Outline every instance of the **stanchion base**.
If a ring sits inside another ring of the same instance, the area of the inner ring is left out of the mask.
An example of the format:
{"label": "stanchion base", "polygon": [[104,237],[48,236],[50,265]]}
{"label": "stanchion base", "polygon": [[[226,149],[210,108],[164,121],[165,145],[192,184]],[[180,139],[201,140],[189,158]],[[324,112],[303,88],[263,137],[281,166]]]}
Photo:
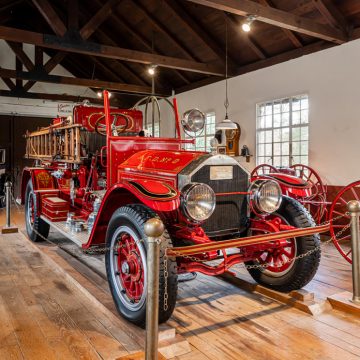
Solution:
{"label": "stanchion base", "polygon": [[351,292],[342,292],[328,297],[328,299],[330,303],[333,308],[338,310],[353,314],[354,315],[360,316],[360,304],[357,304],[352,301],[353,296]]}
{"label": "stanchion base", "polygon": [[8,227],[2,227],[1,232],[3,234],[18,233],[18,227],[12,226]]}
{"label": "stanchion base", "polygon": [[[117,360],[145,360],[145,353],[143,352],[138,352],[136,353],[131,354],[123,356],[122,356],[116,359]],[[159,353],[158,354],[158,360],[165,360],[166,358]]]}

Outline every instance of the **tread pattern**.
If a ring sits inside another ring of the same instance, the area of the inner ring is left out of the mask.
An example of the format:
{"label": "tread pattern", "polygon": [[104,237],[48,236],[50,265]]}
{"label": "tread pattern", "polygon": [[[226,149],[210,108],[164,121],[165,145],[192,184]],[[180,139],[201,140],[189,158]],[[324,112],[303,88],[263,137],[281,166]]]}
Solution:
{"label": "tread pattern", "polygon": [[[320,263],[321,251],[320,249],[301,259],[297,259],[291,271],[280,278],[272,278],[268,276],[263,276],[262,270],[256,269],[250,269],[249,272],[256,281],[275,290],[283,292],[289,292],[293,290],[297,290],[303,287],[310,282],[315,275]],[[277,213],[282,216],[292,225],[303,228],[316,226],[315,222],[310,214],[304,206],[294,199],[284,195],[282,204]],[[296,256],[307,252],[314,249],[320,245],[320,236],[316,234],[314,235],[306,236],[297,238],[297,252]]]}

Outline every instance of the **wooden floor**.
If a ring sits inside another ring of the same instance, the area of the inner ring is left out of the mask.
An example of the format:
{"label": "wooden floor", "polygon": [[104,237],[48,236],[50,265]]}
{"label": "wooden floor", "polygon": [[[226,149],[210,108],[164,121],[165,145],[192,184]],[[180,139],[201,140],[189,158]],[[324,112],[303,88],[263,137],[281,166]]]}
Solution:
{"label": "wooden floor", "polygon": [[[256,293],[249,293],[221,280],[199,275],[196,280],[179,284],[178,302],[174,313],[168,324],[176,328],[177,333],[186,337],[191,346],[191,352],[175,358],[180,360],[211,359],[330,359],[343,360],[360,358],[360,319],[334,310],[315,317]],[[0,359],[94,359],[114,359],[122,354],[139,349],[143,344],[135,337],[130,337],[131,329],[127,332],[117,329],[103,313],[98,313],[93,303],[80,292],[72,288],[65,279],[56,274],[21,234],[1,236],[0,271]],[[323,255],[319,272],[307,288],[320,298],[345,290],[351,290],[351,268],[330,244]],[[111,298],[102,275],[103,269],[99,268],[98,274],[88,275],[90,284],[96,285],[96,295],[111,311]],[[23,216],[20,212],[13,220],[22,228]],[[81,271],[75,260],[68,258],[68,264]],[[241,276],[248,275],[240,268]],[[4,222],[0,211],[0,225]],[[54,233],[52,239],[58,238]]]}

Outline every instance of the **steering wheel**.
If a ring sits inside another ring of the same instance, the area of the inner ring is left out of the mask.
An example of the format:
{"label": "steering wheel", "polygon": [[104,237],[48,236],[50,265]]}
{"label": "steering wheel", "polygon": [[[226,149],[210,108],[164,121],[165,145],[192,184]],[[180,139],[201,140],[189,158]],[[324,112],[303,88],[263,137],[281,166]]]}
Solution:
{"label": "steering wheel", "polygon": [[[114,113],[116,114],[111,114],[109,115],[113,117],[113,120],[111,124],[111,131],[113,136],[117,136],[125,131],[128,127],[129,123],[129,119],[127,115],[120,113]],[[103,136],[106,136],[106,124],[100,123],[100,121],[104,120],[105,115],[98,118],[95,124],[95,131],[99,134]],[[119,119],[125,119],[125,125],[117,125]]]}

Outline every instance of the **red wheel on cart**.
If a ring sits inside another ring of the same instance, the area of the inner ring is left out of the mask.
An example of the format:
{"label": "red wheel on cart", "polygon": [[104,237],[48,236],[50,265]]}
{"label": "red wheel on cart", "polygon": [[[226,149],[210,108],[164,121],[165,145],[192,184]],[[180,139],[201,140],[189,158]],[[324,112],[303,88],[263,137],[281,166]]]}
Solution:
{"label": "red wheel on cart", "polygon": [[267,164],[261,164],[256,167],[255,167],[251,173],[251,177],[253,177],[270,174],[271,173],[276,173],[279,171],[274,166]]}
{"label": "red wheel on cart", "polygon": [[312,215],[316,223],[320,223],[326,213],[326,198],[327,200],[326,192],[327,194],[326,188],[322,181],[320,176],[315,170],[308,166],[301,164],[295,164],[290,167],[295,171],[296,176],[302,179],[310,184],[309,195],[305,197],[297,199],[300,202],[305,206]]}
{"label": "red wheel on cart", "polygon": [[342,256],[350,263],[352,263],[351,244],[350,228],[344,229],[344,227],[350,223],[350,216],[347,209],[347,203],[352,200],[360,201],[360,181],[356,181],[348,185],[339,192],[336,196],[332,204],[329,212],[330,228],[330,233],[333,238],[334,244]]}

